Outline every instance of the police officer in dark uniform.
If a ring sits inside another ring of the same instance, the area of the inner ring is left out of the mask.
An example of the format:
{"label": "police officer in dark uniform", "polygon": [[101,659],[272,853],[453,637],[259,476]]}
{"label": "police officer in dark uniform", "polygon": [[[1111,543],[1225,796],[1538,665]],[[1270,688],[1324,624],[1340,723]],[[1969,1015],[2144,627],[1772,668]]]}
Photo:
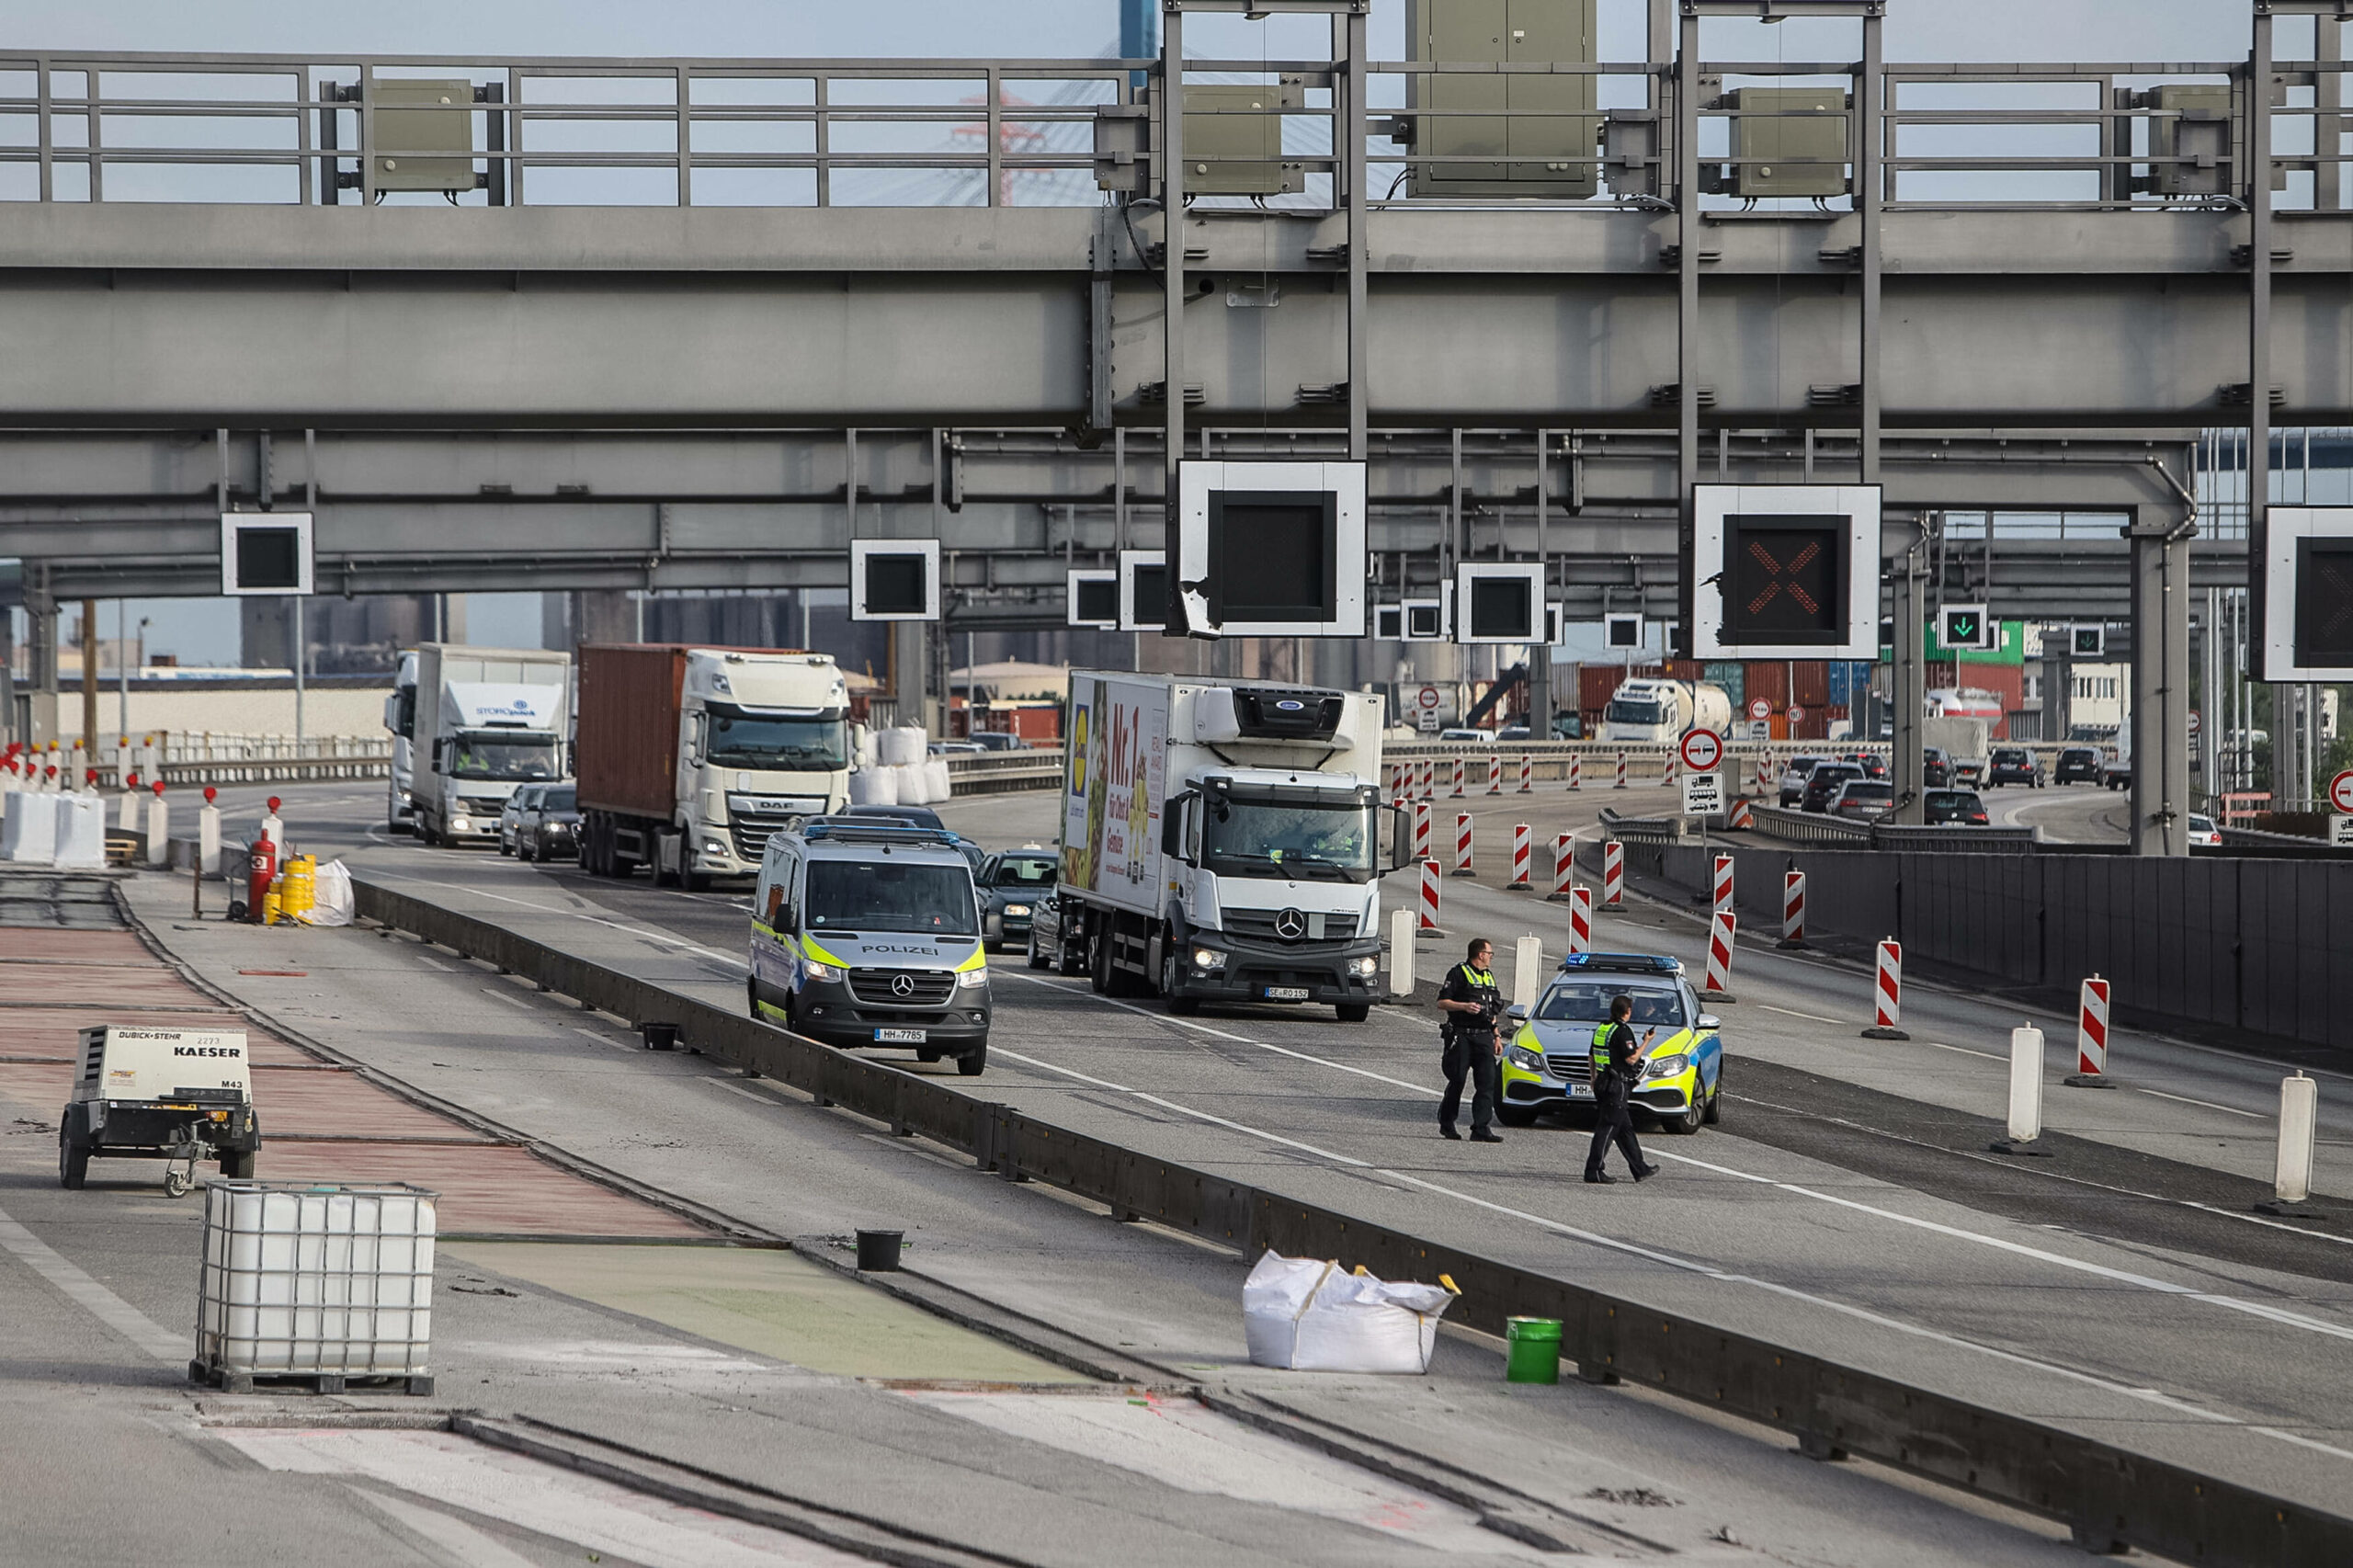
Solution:
{"label": "police officer in dark uniform", "polygon": [[1645,1162],[1631,1124],[1630,1094],[1640,1074],[1640,1064],[1657,1033],[1654,1028],[1638,1044],[1630,1022],[1633,1009],[1631,997],[1621,994],[1611,999],[1608,1020],[1594,1028],[1588,1066],[1597,1115],[1584,1176],[1586,1183],[1613,1184],[1617,1179],[1603,1169],[1608,1149],[1613,1140],[1622,1152],[1637,1183],[1656,1173],[1657,1167]]}
{"label": "police officer in dark uniform", "polygon": [[1439,1108],[1439,1128],[1444,1138],[1460,1139],[1455,1124],[1466,1075],[1473,1085],[1472,1142],[1502,1142],[1491,1125],[1497,1098],[1499,1043],[1495,1027],[1503,1010],[1503,998],[1488,968],[1493,944],[1480,937],[1470,942],[1465,961],[1449,971],[1439,991],[1438,1005],[1445,1017],[1442,1037],[1444,1044],[1443,1064],[1447,1085]]}

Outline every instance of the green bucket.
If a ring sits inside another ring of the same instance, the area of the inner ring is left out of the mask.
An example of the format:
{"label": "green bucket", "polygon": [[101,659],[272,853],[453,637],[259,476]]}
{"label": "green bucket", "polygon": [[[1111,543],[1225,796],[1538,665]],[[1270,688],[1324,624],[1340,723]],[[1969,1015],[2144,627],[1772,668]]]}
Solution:
{"label": "green bucket", "polygon": [[1560,1320],[1517,1316],[1507,1319],[1508,1349],[1506,1377],[1507,1382],[1557,1384],[1560,1372],[1560,1344],[1563,1329]]}

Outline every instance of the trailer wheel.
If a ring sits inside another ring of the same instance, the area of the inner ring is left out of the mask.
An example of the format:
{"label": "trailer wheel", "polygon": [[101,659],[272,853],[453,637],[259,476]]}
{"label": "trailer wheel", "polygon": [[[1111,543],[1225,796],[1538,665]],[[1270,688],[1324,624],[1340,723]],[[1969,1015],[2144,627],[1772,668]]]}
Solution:
{"label": "trailer wheel", "polygon": [[249,1151],[224,1151],[220,1157],[220,1171],[222,1178],[237,1180],[251,1180],[255,1175],[258,1152]]}
{"label": "trailer wheel", "polygon": [[59,1175],[61,1187],[69,1190],[79,1190],[85,1187],[90,1154],[89,1147],[75,1143],[62,1126],[59,1140]]}

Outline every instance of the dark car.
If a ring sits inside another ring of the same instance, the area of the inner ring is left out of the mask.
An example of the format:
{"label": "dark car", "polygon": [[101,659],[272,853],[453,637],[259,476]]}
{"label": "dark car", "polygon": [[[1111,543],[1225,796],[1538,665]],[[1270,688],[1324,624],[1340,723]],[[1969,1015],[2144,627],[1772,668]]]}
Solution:
{"label": "dark car", "polygon": [[1028,749],[1028,744],[1017,734],[997,732],[974,732],[969,739],[984,752],[998,752]]}
{"label": "dark car", "polygon": [[2103,761],[2098,781],[2104,788],[2113,790],[2122,790],[2130,788],[2132,781],[2132,763],[2129,757]]}
{"label": "dark car", "polygon": [[2044,787],[2046,777],[2040,762],[2025,747],[1995,747],[1991,756],[1987,783],[1993,787],[2013,782],[2033,788]]}
{"label": "dark car", "polygon": [[1973,790],[1952,789],[1929,789],[1923,793],[1924,822],[1928,824],[1987,825],[1989,821],[1987,811],[1980,796]]}
{"label": "dark car", "polygon": [[1779,781],[1779,804],[1785,809],[1799,805],[1804,787],[1813,769],[1826,759],[1818,756],[1801,755],[1790,759]]}
{"label": "dark car", "polygon": [[2102,768],[2101,756],[2097,749],[2086,746],[2070,746],[2060,751],[2052,773],[2052,781],[2059,786],[2079,782],[2096,785],[2100,782]]}
{"label": "dark car", "polygon": [[[906,805],[859,804],[850,806],[834,815],[895,822],[909,826],[949,831],[935,812],[925,806]],[[987,854],[975,842],[956,835],[956,846],[972,866],[976,884]]]}
{"label": "dark car", "polygon": [[1924,747],[1923,752],[1923,773],[1922,783],[1924,788],[1949,788],[1953,781],[1953,773],[1950,756],[1942,747]]}
{"label": "dark car", "polygon": [[1060,918],[1061,907],[1058,892],[1050,892],[1045,897],[1033,902],[1033,913],[1027,941],[1027,965],[1033,970],[1052,969],[1055,972],[1067,976],[1080,973],[1087,959],[1082,944],[1063,942]]}
{"label": "dark car", "polygon": [[1884,780],[1890,776],[1885,759],[1874,753],[1857,752],[1848,754],[1841,760],[1852,763],[1862,768],[1864,777],[1873,780]]}
{"label": "dark car", "polygon": [[541,788],[533,803],[521,811],[516,833],[517,858],[527,862],[579,858],[578,828],[581,820],[575,785],[559,785]]}
{"label": "dark car", "polygon": [[1869,822],[1887,812],[1893,807],[1893,788],[1892,784],[1863,779],[1851,779],[1841,786],[1828,805],[1826,814],[1855,821]]}
{"label": "dark car", "polygon": [[1532,734],[1531,730],[1524,724],[1506,726],[1498,732],[1496,737],[1498,743],[1530,741]]}
{"label": "dark car", "polygon": [[976,881],[983,904],[984,943],[991,946],[1027,944],[1039,903],[1051,896],[1058,880],[1059,856],[1051,850],[1033,846],[988,856]]}
{"label": "dark car", "polygon": [[1825,761],[1813,767],[1808,775],[1799,803],[1803,812],[1814,813],[1824,812],[1841,787],[1849,781],[1861,779],[1865,777],[1859,765],[1842,761]]}

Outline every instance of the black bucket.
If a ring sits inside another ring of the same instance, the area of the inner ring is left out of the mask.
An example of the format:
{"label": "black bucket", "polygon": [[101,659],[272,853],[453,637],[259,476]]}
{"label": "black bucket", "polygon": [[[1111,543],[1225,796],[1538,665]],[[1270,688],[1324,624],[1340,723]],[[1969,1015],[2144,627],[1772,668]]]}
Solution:
{"label": "black bucket", "polygon": [[674,1023],[646,1022],[640,1025],[646,1050],[671,1051],[677,1048],[679,1027]]}
{"label": "black bucket", "polygon": [[891,1272],[900,1270],[904,1233],[898,1231],[860,1230],[857,1232],[857,1269],[862,1272]]}

